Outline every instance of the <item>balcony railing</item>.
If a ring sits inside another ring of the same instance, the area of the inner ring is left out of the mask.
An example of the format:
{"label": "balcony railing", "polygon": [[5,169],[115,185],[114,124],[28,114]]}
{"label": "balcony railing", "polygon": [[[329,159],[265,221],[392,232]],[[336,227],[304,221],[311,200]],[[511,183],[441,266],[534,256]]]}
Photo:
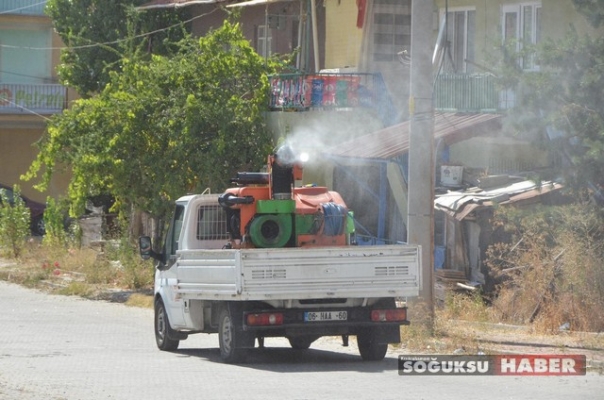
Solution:
{"label": "balcony railing", "polygon": [[46,114],[53,114],[58,113],[66,108],[67,100],[67,89],[65,86],[56,84],[4,84],[0,83],[0,113],[5,114],[25,114],[29,113]]}
{"label": "balcony railing", "polygon": [[32,15],[44,15],[44,9],[46,5],[46,1],[40,0],[2,0],[0,3],[0,15],[5,14]]}
{"label": "balcony railing", "polygon": [[284,74],[270,76],[270,108],[274,110],[296,110],[300,111],[315,108],[330,108],[371,107],[376,104],[379,85],[382,77],[375,74],[347,73],[340,73],[336,74],[315,74],[311,75],[299,74]]}
{"label": "balcony railing", "polygon": [[270,109],[276,111],[340,110],[348,110],[360,107],[371,109],[386,126],[392,125],[396,120],[397,114],[381,74],[359,73],[321,73],[312,75],[300,74],[284,74],[270,76]]}
{"label": "balcony railing", "polygon": [[492,75],[480,74],[442,74],[438,76],[434,90],[435,108],[437,111],[448,112],[496,112],[507,107],[503,102],[502,95],[495,85],[495,79]]}

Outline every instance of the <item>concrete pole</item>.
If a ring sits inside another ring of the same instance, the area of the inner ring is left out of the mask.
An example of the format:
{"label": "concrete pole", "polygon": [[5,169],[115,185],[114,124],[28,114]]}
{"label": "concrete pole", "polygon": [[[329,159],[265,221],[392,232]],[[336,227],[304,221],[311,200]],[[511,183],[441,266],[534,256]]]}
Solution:
{"label": "concrete pole", "polygon": [[314,59],[315,69],[314,73],[319,73],[320,64],[319,61],[318,33],[317,21],[316,6],[316,0],[311,0],[311,7],[312,29],[313,41]]}
{"label": "concrete pole", "polygon": [[408,193],[409,191],[408,212],[407,239],[409,243],[422,245],[421,258],[422,256],[420,301],[424,302],[427,308],[430,328],[432,328],[434,313],[433,292],[434,288],[433,267],[433,225],[434,211],[433,207],[434,191],[434,114],[432,98],[433,89],[432,85],[433,71],[431,59],[434,45],[432,31],[432,22],[434,6],[433,1],[423,0],[412,0],[411,33],[411,59],[410,94],[409,104],[410,112],[410,139]]}

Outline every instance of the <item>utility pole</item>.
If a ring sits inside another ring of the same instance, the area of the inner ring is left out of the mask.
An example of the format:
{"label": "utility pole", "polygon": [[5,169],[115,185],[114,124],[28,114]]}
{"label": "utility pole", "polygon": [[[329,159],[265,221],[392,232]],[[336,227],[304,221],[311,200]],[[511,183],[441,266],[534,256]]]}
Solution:
{"label": "utility pole", "polygon": [[407,242],[422,245],[421,256],[422,263],[421,278],[420,301],[424,302],[427,308],[430,329],[433,329],[434,309],[433,249],[434,189],[434,114],[432,97],[433,91],[432,83],[433,79],[432,54],[434,44],[432,36],[433,1],[423,0],[412,0],[411,21],[411,63],[409,108],[410,114],[410,146],[409,150],[408,209]]}

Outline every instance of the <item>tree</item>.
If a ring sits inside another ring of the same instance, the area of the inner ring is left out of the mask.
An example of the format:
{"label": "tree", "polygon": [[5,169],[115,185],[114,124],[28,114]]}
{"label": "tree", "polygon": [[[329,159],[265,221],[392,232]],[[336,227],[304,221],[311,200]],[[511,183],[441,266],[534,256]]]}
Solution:
{"label": "tree", "polygon": [[594,28],[597,28],[604,23],[604,5],[602,4],[602,0],[573,0],[573,2],[578,11],[581,12]]}
{"label": "tree", "polygon": [[[536,48],[536,58],[540,68],[539,72],[523,73],[516,68],[508,68],[506,75],[507,82],[517,82],[518,105],[510,115],[518,132],[547,132],[540,136],[540,141],[563,159],[558,174],[563,176],[567,185],[577,193],[588,191],[596,195],[598,201],[604,200],[600,192],[604,184],[604,104],[601,99],[604,88],[604,37],[600,35],[591,35],[580,36],[574,29],[570,29],[565,38],[559,41],[547,40]],[[604,1],[575,0],[578,10],[588,12],[588,20],[595,26],[599,26],[601,20],[595,17],[604,14]],[[508,57],[508,67],[517,61],[517,56]],[[515,79],[509,79],[511,71],[516,71]]]}
{"label": "tree", "polygon": [[67,86],[75,88],[83,97],[88,97],[92,94],[100,92],[109,81],[110,71],[120,71],[122,67],[120,61],[122,57],[138,49],[158,54],[167,54],[172,50],[170,44],[179,41],[183,36],[183,27],[178,24],[186,16],[185,11],[161,10],[151,10],[141,13],[135,12],[134,7],[143,4],[147,0],[48,0],[46,8],[46,12],[52,20],[55,29],[67,47],[62,51],[58,74],[62,83]]}
{"label": "tree", "polygon": [[188,37],[178,44],[179,51],[171,57],[154,55],[149,62],[122,58],[122,73],[110,73],[110,81],[98,96],[77,101],[72,108],[61,115],[54,116],[40,145],[40,151],[27,176],[32,178],[42,172],[43,184],[48,184],[53,173],[61,166],[70,168],[72,175],[69,190],[73,214],[79,215],[88,196],[107,191],[114,195],[118,205],[135,207],[161,218],[172,207],[171,202],[184,193],[210,188],[215,191],[223,189],[237,170],[259,168],[271,146],[271,136],[265,126],[262,113],[266,108],[268,91],[267,73],[274,72],[279,63],[259,57],[244,37],[238,24],[226,21],[223,26],[198,40]]}

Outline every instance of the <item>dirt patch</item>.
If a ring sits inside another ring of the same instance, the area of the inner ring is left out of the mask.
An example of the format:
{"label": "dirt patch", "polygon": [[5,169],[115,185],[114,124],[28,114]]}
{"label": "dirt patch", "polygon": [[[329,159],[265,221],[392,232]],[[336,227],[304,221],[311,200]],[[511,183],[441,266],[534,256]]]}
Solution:
{"label": "dirt patch", "polygon": [[449,335],[441,339],[445,341],[461,337],[471,338],[468,346],[460,346],[453,350],[456,354],[474,354],[481,352],[488,354],[562,354],[585,355],[588,361],[588,368],[604,372],[604,333],[577,332],[561,331],[556,335],[536,334],[531,326],[525,326],[485,323],[458,320],[448,321]]}

